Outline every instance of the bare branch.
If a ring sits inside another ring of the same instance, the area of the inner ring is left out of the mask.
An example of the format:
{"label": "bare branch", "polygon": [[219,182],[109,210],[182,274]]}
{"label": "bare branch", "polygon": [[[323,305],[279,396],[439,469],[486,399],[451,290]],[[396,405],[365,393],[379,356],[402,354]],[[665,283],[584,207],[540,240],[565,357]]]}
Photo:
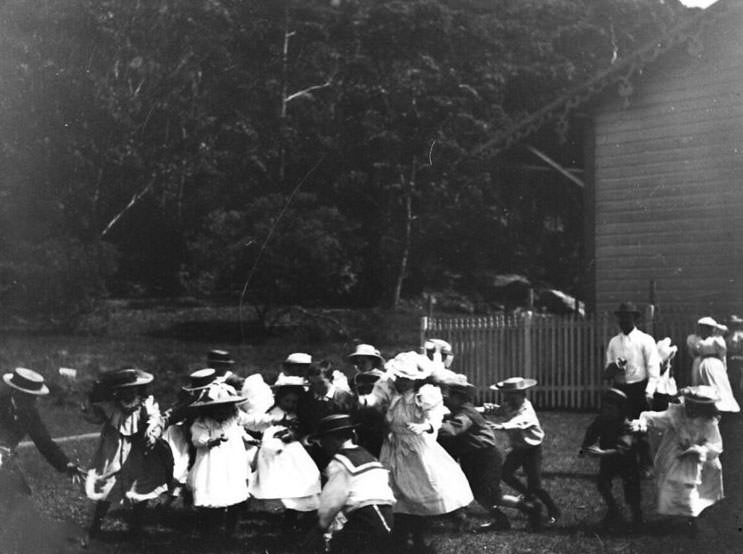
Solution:
{"label": "bare branch", "polygon": [[284,103],[287,104],[293,100],[300,97],[308,94],[313,91],[322,89],[331,86],[335,75],[331,75],[326,82],[320,85],[314,85],[290,94],[284,98]]}
{"label": "bare branch", "polygon": [[133,195],[128,204],[112,218],[100,234],[99,238],[104,238],[113,227],[125,213],[129,210],[150,191],[155,181],[154,175],[147,186],[141,191]]}

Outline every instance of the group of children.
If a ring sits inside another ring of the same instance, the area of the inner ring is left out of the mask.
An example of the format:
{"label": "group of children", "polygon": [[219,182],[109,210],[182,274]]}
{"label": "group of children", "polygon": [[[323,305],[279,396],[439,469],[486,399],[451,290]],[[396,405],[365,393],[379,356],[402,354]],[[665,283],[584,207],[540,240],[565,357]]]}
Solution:
{"label": "group of children", "polygon": [[[84,417],[102,426],[99,443],[85,482],[86,493],[96,503],[89,534],[97,536],[111,504],[128,503],[131,531],[141,529],[147,501],[181,502],[200,511],[198,520],[205,535],[228,538],[234,532],[244,506],[283,515],[284,525],[295,530],[310,528],[303,544],[308,550],[323,545],[335,552],[387,551],[390,547],[430,552],[426,529],[432,517],[446,515],[460,531],[510,528],[506,507],[523,513],[534,530],[558,521],[562,513],[541,482],[544,432],[527,394],[537,381],[514,376],[490,387],[500,392],[501,404],[474,405],[474,387],[465,376],[451,371],[452,351],[447,342],[431,338],[420,352],[402,352],[386,362],[375,347],[360,344],[350,356],[356,371],[350,379],[327,364],[313,364],[310,354],[291,353],[272,386],[257,373],[244,378],[233,373],[234,362],[227,351],[210,351],[206,367],[190,374],[174,405],[162,412],[148,389],[155,376],[131,367],[101,374],[89,395]],[[680,391],[665,410],[631,416],[626,393],[613,387],[605,393],[602,411],[587,429],[580,453],[600,458],[597,487],[608,508],[603,523],[608,529],[621,522],[621,511],[611,492],[613,478],[621,478],[634,525],[641,525],[642,436],[652,449],[660,513],[688,516],[692,533],[699,513],[722,498],[721,439],[717,423],[720,395],[712,385],[697,385]],[[489,521],[474,528],[464,509],[475,499],[490,515]],[[505,433],[511,446],[504,459],[495,440],[498,431]],[[20,386],[21,373],[7,376],[6,382],[29,395],[34,389]],[[676,352],[661,341],[660,355]],[[503,494],[502,481],[519,495]],[[526,481],[516,475],[521,468]]]}

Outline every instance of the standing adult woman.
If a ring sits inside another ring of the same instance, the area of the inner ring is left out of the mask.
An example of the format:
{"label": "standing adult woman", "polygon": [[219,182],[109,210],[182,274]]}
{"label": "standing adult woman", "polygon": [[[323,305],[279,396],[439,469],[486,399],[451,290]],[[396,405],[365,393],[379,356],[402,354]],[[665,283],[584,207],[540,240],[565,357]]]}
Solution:
{"label": "standing adult woman", "polygon": [[439,388],[429,384],[422,384],[429,374],[426,358],[414,352],[405,352],[389,361],[386,366],[392,386],[383,388],[376,387],[369,397],[364,397],[365,402],[376,406],[384,411],[389,431],[382,445],[380,460],[390,471],[391,484],[397,502],[394,509],[396,520],[395,530],[400,540],[407,542],[408,538],[412,538],[412,547],[418,552],[430,550],[424,539],[424,529],[427,517],[458,512],[474,499],[466,478],[458,464],[446,452],[435,439],[444,417],[443,399]]}
{"label": "standing adult woman", "polygon": [[740,408],[733,394],[727,373],[726,360],[727,349],[724,337],[719,333],[720,327],[712,317],[703,317],[697,321],[697,333],[690,335],[687,339],[687,346],[690,354],[694,360],[692,365],[691,382],[692,386],[703,385],[709,385],[715,389],[719,398],[716,404],[718,411],[722,413],[735,413],[740,412]]}

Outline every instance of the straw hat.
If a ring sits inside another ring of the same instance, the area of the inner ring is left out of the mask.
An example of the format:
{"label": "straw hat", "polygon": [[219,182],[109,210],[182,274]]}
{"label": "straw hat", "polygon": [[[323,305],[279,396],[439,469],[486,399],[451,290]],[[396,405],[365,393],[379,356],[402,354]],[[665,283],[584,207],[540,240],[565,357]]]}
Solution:
{"label": "straw hat", "polygon": [[673,359],[677,353],[678,347],[674,345],[671,345],[671,339],[667,337],[657,342],[657,349],[660,357],[663,362]]}
{"label": "straw hat", "polygon": [[213,349],[208,352],[207,357],[207,365],[211,367],[214,364],[236,364],[233,358],[229,352],[225,350]]}
{"label": "straw hat", "polygon": [[312,362],[312,356],[308,354],[304,353],[290,353],[284,362],[285,366],[287,364],[310,365]]}
{"label": "straw hat", "polygon": [[697,404],[703,404],[705,405],[714,404],[720,400],[719,396],[714,387],[707,385],[697,385],[699,386],[687,387],[681,390],[680,393],[684,398],[685,402],[691,402]]}
{"label": "straw hat", "polygon": [[443,355],[447,355],[452,354],[452,345],[443,339],[433,338],[427,340],[424,344],[424,349],[428,351],[438,351]]}
{"label": "straw hat", "polygon": [[152,374],[135,368],[127,368],[110,371],[105,373],[100,376],[100,384],[109,388],[121,388],[145,385],[153,381],[154,377]]}
{"label": "straw hat", "polygon": [[199,407],[224,404],[238,404],[246,401],[245,397],[239,395],[234,388],[223,382],[213,382],[207,386],[197,400],[190,405],[193,407]]}
{"label": "straw hat", "polygon": [[431,374],[430,362],[427,358],[413,351],[400,353],[386,363],[385,368],[393,377],[414,380],[421,380],[426,378]]}
{"label": "straw hat", "polygon": [[300,388],[304,391],[306,388],[306,381],[303,377],[297,376],[288,376],[282,373],[278,377],[276,381],[272,386],[273,389],[292,387]]}
{"label": "straw hat", "polygon": [[14,372],[3,374],[3,380],[8,386],[26,393],[40,396],[49,394],[49,390],[45,383],[42,375],[32,370],[25,368],[15,368]]}
{"label": "straw hat", "polygon": [[520,377],[512,377],[499,382],[490,386],[490,389],[504,392],[517,391],[524,391],[536,385],[537,381],[533,379]]}
{"label": "straw hat", "polygon": [[213,382],[216,377],[216,373],[214,369],[210,368],[205,368],[192,372],[189,376],[189,385],[182,387],[183,391],[190,392],[203,389]]}
{"label": "straw hat", "polygon": [[628,399],[627,395],[622,391],[616,388],[610,388],[605,391],[603,396],[605,400],[616,401],[627,401]]}
{"label": "straw hat", "polygon": [[348,355],[349,358],[351,358],[363,356],[375,358],[382,364],[386,361],[384,359],[381,355],[380,351],[373,346],[368,344],[358,344],[356,347],[354,352]]}
{"label": "straw hat", "polygon": [[697,321],[697,325],[703,326],[707,326],[715,328],[718,327],[718,323],[711,317],[710,316],[706,316],[701,318]]}

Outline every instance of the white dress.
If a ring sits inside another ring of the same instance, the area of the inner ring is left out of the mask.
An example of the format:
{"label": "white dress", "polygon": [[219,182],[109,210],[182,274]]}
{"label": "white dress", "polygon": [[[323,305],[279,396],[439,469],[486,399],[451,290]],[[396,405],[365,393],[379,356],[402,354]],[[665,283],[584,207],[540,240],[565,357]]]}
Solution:
{"label": "white dress", "polygon": [[[191,427],[192,442],[196,448],[196,457],[188,477],[188,486],[193,491],[194,505],[202,507],[227,507],[246,501],[249,495],[248,486],[249,471],[246,448],[243,439],[247,436],[235,416],[221,423],[208,419],[198,418]],[[211,449],[207,445],[210,440],[220,437],[222,434],[228,439]]]}
{"label": "white dress", "polygon": [[[686,414],[683,404],[671,404],[668,409],[662,412],[643,412],[639,419],[642,428],[663,432],[654,460],[658,493],[658,513],[663,514],[696,517],[705,509],[723,498],[722,468],[718,457],[722,450],[722,439],[719,432],[716,418],[689,418]],[[699,451],[700,457],[681,454],[689,449]]]}
{"label": "white dress", "polygon": [[715,405],[720,412],[728,412],[735,413],[740,412],[740,407],[733,394],[728,375],[725,361],[727,348],[723,336],[711,336],[703,339],[695,335],[690,335],[687,340],[687,346],[691,354],[695,356],[692,366],[691,380],[693,386],[700,385],[708,385],[713,387],[721,398]]}
{"label": "white dress", "polygon": [[[467,506],[473,501],[473,496],[468,482],[458,463],[436,441],[436,432],[440,426],[443,415],[443,405],[440,389],[431,385],[424,385],[418,393],[409,391],[401,395],[396,393],[392,396],[385,416],[390,430],[382,445],[380,460],[390,471],[391,486],[397,501],[394,511],[398,513],[426,516],[445,514]],[[432,423],[434,433],[415,434],[407,428],[407,423]]]}
{"label": "white dress", "polygon": [[[304,512],[317,510],[321,488],[320,473],[317,466],[301,443],[297,441],[286,443],[274,436],[287,428],[281,425],[271,425],[267,427],[257,425],[263,428],[263,437],[256,459],[256,469],[249,493],[258,500],[279,500],[285,508]],[[274,407],[266,414],[273,417],[284,415],[290,420],[297,416],[286,414],[278,407]]]}

